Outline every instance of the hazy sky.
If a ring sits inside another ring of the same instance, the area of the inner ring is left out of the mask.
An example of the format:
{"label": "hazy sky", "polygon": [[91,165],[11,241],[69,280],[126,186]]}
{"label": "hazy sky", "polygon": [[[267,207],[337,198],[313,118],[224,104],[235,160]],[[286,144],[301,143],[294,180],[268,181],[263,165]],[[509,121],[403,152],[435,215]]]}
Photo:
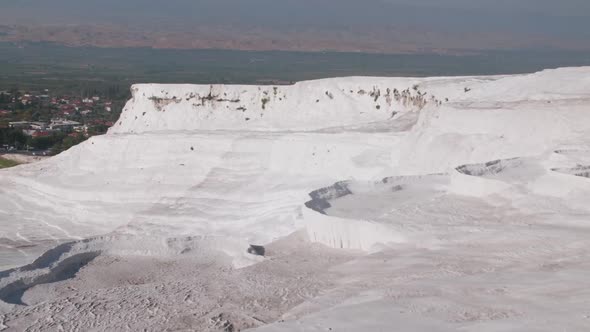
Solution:
{"label": "hazy sky", "polygon": [[353,30],[368,27],[410,27],[427,31],[432,30],[453,32],[463,30],[496,33],[510,33],[540,35],[550,38],[584,38],[590,42],[590,0],[353,0],[99,0],[0,0],[0,23],[111,23],[137,25],[145,24],[161,26],[163,30],[175,23],[204,25],[211,24],[246,25],[280,29],[296,27],[308,27],[332,29],[348,28]]}

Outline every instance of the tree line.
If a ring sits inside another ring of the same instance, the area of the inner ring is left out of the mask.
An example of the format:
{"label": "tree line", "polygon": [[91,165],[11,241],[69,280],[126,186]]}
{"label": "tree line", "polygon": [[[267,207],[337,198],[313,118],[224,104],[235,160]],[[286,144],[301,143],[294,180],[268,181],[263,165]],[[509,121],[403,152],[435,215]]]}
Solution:
{"label": "tree line", "polygon": [[63,132],[52,132],[49,136],[33,137],[25,135],[20,129],[8,128],[0,128],[0,146],[8,145],[19,150],[50,150],[50,154],[57,154],[70,148],[75,145],[79,144],[87,139],[84,135],[78,134],[80,135],[70,136]]}

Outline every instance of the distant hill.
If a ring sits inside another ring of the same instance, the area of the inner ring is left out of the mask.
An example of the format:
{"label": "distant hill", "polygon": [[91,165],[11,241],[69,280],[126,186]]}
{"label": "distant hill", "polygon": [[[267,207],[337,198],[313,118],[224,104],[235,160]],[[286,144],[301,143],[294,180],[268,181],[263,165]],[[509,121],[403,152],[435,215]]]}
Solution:
{"label": "distant hill", "polygon": [[522,0],[517,3],[502,0],[489,4],[473,4],[465,0],[418,1],[398,0],[375,0],[363,1],[341,0],[276,0],[204,0],[200,1],[172,0],[165,2],[150,0],[106,1],[40,0],[5,0],[0,5],[0,41],[51,41],[74,46],[89,45],[103,47],[143,47],[189,49],[215,48],[220,49],[321,51],[325,50],[388,53],[440,53],[463,54],[474,50],[547,48],[574,50],[590,50],[590,4],[579,0],[566,0],[557,4],[547,1]]}

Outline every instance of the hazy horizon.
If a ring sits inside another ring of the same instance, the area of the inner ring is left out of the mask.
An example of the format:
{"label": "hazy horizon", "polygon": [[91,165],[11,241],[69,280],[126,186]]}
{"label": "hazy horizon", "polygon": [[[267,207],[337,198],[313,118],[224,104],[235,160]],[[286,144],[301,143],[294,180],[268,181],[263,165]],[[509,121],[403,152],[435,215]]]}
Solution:
{"label": "hazy horizon", "polygon": [[[84,25],[93,24],[120,25],[132,30],[147,30],[166,33],[174,33],[180,30],[187,31],[196,28],[210,27],[232,30],[231,38],[239,38],[239,31],[244,28],[256,31],[267,31],[273,34],[296,33],[300,30],[331,34],[327,39],[337,33],[351,40],[367,38],[367,34],[378,36],[379,43],[396,42],[399,38],[389,40],[381,35],[393,34],[412,35],[405,43],[410,43],[415,35],[415,47],[444,48],[444,43],[459,44],[450,48],[480,48],[489,41],[490,47],[525,48],[533,43],[537,47],[547,47],[588,49],[590,45],[590,2],[581,0],[550,1],[546,0],[506,0],[494,1],[442,0],[369,0],[365,1],[339,0],[251,0],[247,1],[231,0],[170,0],[165,3],[153,0],[97,1],[54,0],[50,2],[38,0],[4,0],[0,5],[0,19],[4,24],[29,26],[44,25]],[[436,41],[443,39],[440,46]]]}

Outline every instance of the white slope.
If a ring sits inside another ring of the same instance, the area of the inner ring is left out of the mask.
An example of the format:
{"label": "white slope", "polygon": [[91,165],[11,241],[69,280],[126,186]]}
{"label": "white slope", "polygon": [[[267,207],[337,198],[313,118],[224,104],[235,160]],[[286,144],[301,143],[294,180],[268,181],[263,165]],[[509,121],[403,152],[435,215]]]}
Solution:
{"label": "white slope", "polygon": [[[590,68],[567,68],[513,76],[436,78],[341,78],[298,83],[292,86],[209,86],[144,84],[132,86],[133,95],[116,125],[104,136],[94,138],[49,160],[0,171],[0,267],[6,269],[33,263],[24,268],[0,272],[0,328],[120,330],[126,328],[225,330],[263,326],[262,331],[376,330],[409,329],[523,330],[588,329],[590,324],[584,303],[590,301],[584,274],[588,269],[587,221],[590,214],[590,179],[586,176],[590,163]],[[251,244],[267,246],[266,258],[246,253]],[[105,303],[98,313],[107,319],[98,319],[91,303]],[[207,289],[193,302],[195,285]],[[59,310],[67,313],[52,321],[44,320]]]}

